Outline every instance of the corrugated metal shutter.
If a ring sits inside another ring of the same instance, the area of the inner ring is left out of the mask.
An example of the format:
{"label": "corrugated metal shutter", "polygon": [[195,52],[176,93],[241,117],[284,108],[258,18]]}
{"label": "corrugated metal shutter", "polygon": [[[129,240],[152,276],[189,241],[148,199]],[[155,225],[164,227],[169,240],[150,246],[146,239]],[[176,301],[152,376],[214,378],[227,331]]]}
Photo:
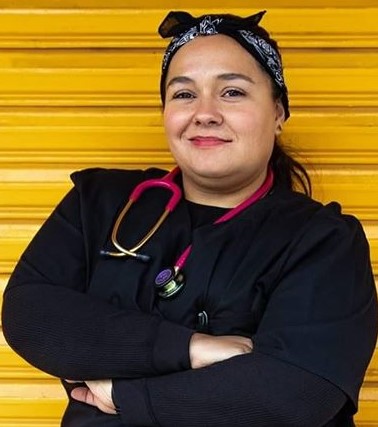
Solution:
{"label": "corrugated metal shutter", "polygon": [[[68,176],[72,170],[96,165],[119,167],[168,166],[172,163],[164,141],[158,95],[158,77],[163,43],[155,34],[158,23],[169,9],[187,9],[194,13],[203,13],[201,1],[145,0],[141,10],[139,1],[60,0],[0,1],[0,292],[3,288],[21,252],[53,207],[70,186]],[[249,1],[239,0],[208,1],[207,5],[217,11],[224,8],[246,16],[264,7],[270,11],[263,21],[283,47],[288,84],[291,95],[292,116],[284,132],[284,140],[305,160],[314,166],[315,196],[324,201],[335,199],[341,201],[346,211],[356,214],[362,221],[371,244],[374,270],[378,274],[378,40],[378,0],[286,0],[255,1],[251,11]],[[0,333],[0,425],[4,427],[56,426],[65,404],[63,394],[57,381],[29,366],[11,351]],[[378,426],[378,355],[376,355],[367,374],[360,401],[359,426]]]}

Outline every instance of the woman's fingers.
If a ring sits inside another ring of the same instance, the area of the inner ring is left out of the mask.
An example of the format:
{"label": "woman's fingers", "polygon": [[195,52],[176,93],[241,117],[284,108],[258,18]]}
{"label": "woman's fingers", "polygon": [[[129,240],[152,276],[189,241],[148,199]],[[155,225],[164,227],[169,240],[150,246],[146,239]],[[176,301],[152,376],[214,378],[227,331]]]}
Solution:
{"label": "woman's fingers", "polygon": [[87,387],[77,387],[72,390],[71,395],[72,398],[86,404],[96,407],[103,412],[109,414],[116,414],[115,406],[111,398],[111,391],[112,385],[111,380],[99,380],[97,381],[86,381]]}
{"label": "woman's fingers", "polygon": [[92,406],[97,406],[95,402],[95,397],[93,393],[86,387],[77,387],[72,390],[71,394],[72,398],[81,402],[84,403],[88,404]]}

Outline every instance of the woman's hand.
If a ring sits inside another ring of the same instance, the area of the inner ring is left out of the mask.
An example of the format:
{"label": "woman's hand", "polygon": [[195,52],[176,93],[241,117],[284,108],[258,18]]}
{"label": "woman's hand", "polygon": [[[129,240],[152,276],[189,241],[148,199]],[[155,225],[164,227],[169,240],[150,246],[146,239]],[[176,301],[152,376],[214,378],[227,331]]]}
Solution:
{"label": "woman's hand", "polygon": [[238,355],[246,354],[251,352],[253,348],[253,344],[251,339],[245,337],[228,335],[220,336],[215,336],[199,333],[194,333],[191,339],[189,349],[191,365],[192,369],[196,369],[211,365],[211,364],[225,360]]}
{"label": "woman's hand", "polygon": [[[96,407],[103,412],[107,414],[117,414],[112,398],[112,380],[95,380],[93,381],[85,381],[84,383],[86,386],[74,388],[71,393],[72,398],[79,401]],[[73,382],[72,380],[67,382]]]}

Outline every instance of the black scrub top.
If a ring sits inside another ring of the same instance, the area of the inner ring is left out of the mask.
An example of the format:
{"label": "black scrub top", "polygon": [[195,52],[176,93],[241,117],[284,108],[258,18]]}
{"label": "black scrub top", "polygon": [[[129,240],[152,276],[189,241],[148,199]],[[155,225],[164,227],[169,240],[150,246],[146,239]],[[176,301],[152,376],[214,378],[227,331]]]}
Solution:
{"label": "black scrub top", "polygon": [[[130,171],[93,169],[73,174],[74,188],[61,203],[27,249],[13,275],[4,297],[8,301],[25,298],[25,288],[40,300],[35,308],[26,308],[29,340],[26,345],[19,330],[22,319],[10,321],[6,310],[13,302],[4,303],[5,335],[16,351],[39,368],[59,377],[73,379],[118,378],[114,391],[133,400],[121,424],[83,405],[71,401],[63,425],[71,426],[100,425],[176,425],[163,422],[181,409],[157,403],[163,390],[168,393],[163,401],[188,392],[188,412],[190,408],[190,393],[196,393],[204,380],[208,384],[212,376],[230,378],[229,384],[217,387],[221,405],[236,396],[236,401],[245,401],[249,390],[231,382],[241,371],[245,382],[259,363],[277,363],[293,375],[296,369],[334,385],[348,397],[348,403],[342,410],[344,422],[326,425],[353,425],[351,415],[357,408],[359,390],[375,345],[376,333],[376,296],[367,242],[360,224],[354,217],[342,214],[337,202],[324,206],[299,193],[275,186],[271,193],[226,223],[214,225],[213,220],[223,209],[208,208],[202,219],[201,208],[182,200],[155,235],[140,251],[151,256],[150,262],[144,263],[131,258],[123,259],[101,256],[101,250],[114,250],[110,237],[114,222],[138,182],[165,174],[162,170]],[[237,357],[199,373],[190,370],[188,343],[194,330],[214,335],[237,334],[253,338],[253,355]],[[141,239],[163,210],[170,193],[161,189],[147,190],[128,213],[119,230],[119,242],[126,247],[132,247]],[[175,298],[167,300],[158,299],[153,285],[155,277],[162,269],[172,266],[182,252],[190,243],[192,251],[185,265],[185,287]],[[197,401],[196,409],[206,421],[206,401],[202,409]],[[121,329],[117,322],[125,313],[130,316]],[[107,323],[113,322],[114,337],[108,338]],[[121,379],[129,379],[130,383],[123,387]],[[88,337],[88,344],[81,344],[84,335]],[[25,285],[31,282],[35,286],[33,290]],[[180,405],[185,414],[185,399]],[[134,340],[133,331],[141,331]],[[219,421],[213,425],[228,425]],[[212,425],[208,420],[202,425]]]}

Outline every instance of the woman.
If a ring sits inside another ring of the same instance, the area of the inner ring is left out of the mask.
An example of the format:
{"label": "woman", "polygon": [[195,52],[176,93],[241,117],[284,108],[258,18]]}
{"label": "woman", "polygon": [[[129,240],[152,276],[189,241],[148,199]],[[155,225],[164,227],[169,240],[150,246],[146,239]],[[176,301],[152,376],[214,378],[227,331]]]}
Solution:
{"label": "woman", "polygon": [[361,225],[354,217],[343,215],[335,202],[325,206],[294,190],[295,182],[309,193],[309,181],[305,170],[279,147],[277,140],[285,120],[289,117],[289,104],[277,45],[259,24],[264,12],[245,18],[226,15],[209,15],[196,18],[184,12],[170,12],[158,29],[163,37],[173,37],[164,56],[161,83],[165,130],[171,151],[180,169],[168,177],[176,183],[174,199],[182,189],[183,198],[153,235],[141,246],[144,235],[170,200],[169,190],[159,187],[142,193],[134,205],[123,208],[135,186],[149,179],[163,177],[165,170],[129,171],[94,169],[73,174],[74,188],[66,196],[25,251],[10,280],[4,296],[3,317],[4,333],[10,345],[31,364],[62,379],[70,400],[61,425],[65,426],[302,426],[352,426],[363,377],[375,346],[377,305],[368,247]]}

